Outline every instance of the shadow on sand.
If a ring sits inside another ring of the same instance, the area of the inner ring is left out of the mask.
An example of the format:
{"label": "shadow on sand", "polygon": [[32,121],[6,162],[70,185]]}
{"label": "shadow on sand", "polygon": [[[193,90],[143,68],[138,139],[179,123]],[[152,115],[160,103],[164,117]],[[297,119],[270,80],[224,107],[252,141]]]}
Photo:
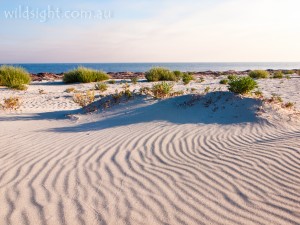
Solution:
{"label": "shadow on sand", "polygon": [[[154,101],[149,100],[144,96],[140,96],[126,103],[122,103],[106,111],[105,116],[102,116],[103,112],[96,113],[96,121],[85,123],[79,123],[74,126],[53,129],[50,131],[61,132],[83,132],[93,130],[101,130],[116,127],[158,121],[163,121],[175,124],[222,124],[226,125],[230,124],[251,123],[262,121],[257,115],[257,110],[262,104],[261,100],[245,97],[241,97],[228,92],[212,92],[204,96],[200,95],[189,95]],[[82,113],[82,110],[75,110],[73,111],[64,111],[44,113],[35,114],[27,116],[0,117],[0,121],[6,120],[55,120],[66,119],[65,115]],[[100,105],[101,101],[94,103]]]}

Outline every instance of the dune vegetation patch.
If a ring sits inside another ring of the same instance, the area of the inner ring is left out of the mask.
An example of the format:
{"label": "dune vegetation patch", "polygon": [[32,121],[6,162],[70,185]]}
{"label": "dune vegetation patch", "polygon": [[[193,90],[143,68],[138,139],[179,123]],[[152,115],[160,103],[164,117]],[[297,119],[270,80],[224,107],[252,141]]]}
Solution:
{"label": "dune vegetation patch", "polygon": [[256,70],[249,72],[249,74],[248,74],[251,78],[256,79],[265,79],[269,77],[270,76],[269,72],[268,72],[264,70]]}
{"label": "dune vegetation patch", "polygon": [[233,92],[237,94],[247,94],[256,88],[257,88],[257,82],[250,77],[248,76],[246,77],[242,77],[233,79],[229,81],[229,91]]}
{"label": "dune vegetation patch", "polygon": [[110,78],[109,75],[104,72],[99,70],[95,70],[83,67],[79,67],[75,69],[68,72],[64,74],[63,81],[66,83],[85,83],[98,82],[102,81],[107,80]]}
{"label": "dune vegetation patch", "polygon": [[9,88],[20,90],[26,90],[27,88],[26,84],[27,85],[31,82],[31,78],[29,73],[23,68],[19,67],[9,66],[4,65],[0,67],[0,84],[1,86],[5,86]]}

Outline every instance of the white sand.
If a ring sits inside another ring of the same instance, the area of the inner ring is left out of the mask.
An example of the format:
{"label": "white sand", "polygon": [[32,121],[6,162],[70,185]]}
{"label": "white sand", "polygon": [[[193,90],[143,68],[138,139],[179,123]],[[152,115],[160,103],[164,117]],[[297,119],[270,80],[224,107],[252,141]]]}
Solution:
{"label": "white sand", "polygon": [[[19,112],[0,112],[0,224],[24,225],[105,224],[240,224],[248,225],[255,224],[300,224],[300,125],[298,117],[290,110],[264,106],[262,111],[257,110],[261,105],[260,101],[246,97],[241,99],[227,92],[211,93],[194,101],[191,95],[160,101],[140,97],[105,111],[87,115],[79,115],[77,120],[71,120],[65,117],[66,113],[76,112],[79,108],[72,100],[72,95],[63,91],[69,87],[84,90],[92,88],[94,84],[66,85],[59,83],[36,83],[30,86],[26,93],[0,88],[0,103],[4,97],[21,96],[23,104]],[[295,76],[290,80],[263,80],[258,82],[265,96],[275,93],[281,96],[285,102],[295,102],[298,110],[300,105],[300,78]],[[207,78],[203,84],[196,83],[186,86],[176,85],[175,90],[185,90],[194,86],[200,94],[208,85],[213,89],[226,91],[226,86],[219,85],[219,79]],[[116,88],[120,89],[120,84],[111,85],[107,93],[113,93]],[[133,90],[150,84],[140,83],[131,87]],[[39,89],[45,90],[46,94],[39,94]],[[194,103],[190,107],[183,103]]]}

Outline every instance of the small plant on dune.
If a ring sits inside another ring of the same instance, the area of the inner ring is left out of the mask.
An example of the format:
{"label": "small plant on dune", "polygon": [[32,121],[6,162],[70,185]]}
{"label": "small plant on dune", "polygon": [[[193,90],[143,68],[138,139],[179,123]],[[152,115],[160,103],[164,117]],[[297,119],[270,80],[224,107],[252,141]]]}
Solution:
{"label": "small plant on dune", "polygon": [[138,82],[138,77],[132,77],[131,80],[132,85],[133,84],[137,84]]}
{"label": "small plant on dune", "polygon": [[21,104],[20,98],[18,97],[10,97],[8,98],[4,98],[4,103],[2,104],[0,104],[0,108],[2,108],[4,110],[16,110],[20,108]]}
{"label": "small plant on dune", "polygon": [[237,79],[239,77],[236,75],[228,75],[227,78],[229,81]]}
{"label": "small plant on dune", "polygon": [[205,95],[206,94],[210,91],[210,87],[206,87],[204,91]]}
{"label": "small plant on dune", "polygon": [[198,89],[195,88],[191,88],[191,92],[194,92]]}
{"label": "small plant on dune", "polygon": [[184,95],[184,91],[180,90],[182,91],[177,91],[170,94],[171,97],[181,96]]}
{"label": "small plant on dune", "polygon": [[27,90],[27,86],[26,85],[30,83],[31,80],[30,75],[26,70],[20,67],[16,67],[3,65],[3,66],[0,67],[0,85],[15,89],[20,90]]}
{"label": "small plant on dune", "polygon": [[273,74],[273,78],[276,79],[282,79],[283,78],[283,74],[282,71],[277,71]]}
{"label": "small plant on dune", "polygon": [[186,85],[190,83],[190,82],[194,80],[194,76],[192,74],[188,73],[184,73],[182,77],[182,80],[185,86]]}
{"label": "small plant on dune", "polygon": [[167,69],[159,67],[156,67],[151,69],[145,73],[145,78],[146,76],[147,81],[151,82],[160,81],[178,81],[178,79],[173,72]]}
{"label": "small plant on dune", "polygon": [[202,77],[198,79],[197,82],[198,83],[202,83],[206,80]]}
{"label": "small plant on dune", "polygon": [[46,91],[42,89],[37,90],[39,91],[39,94],[46,94]]}
{"label": "small plant on dune", "polygon": [[123,94],[128,98],[134,97],[133,96],[133,95],[131,91],[130,90],[130,85],[126,83],[123,87],[123,91],[122,94]]}
{"label": "small plant on dune", "polygon": [[284,77],[287,79],[291,79],[291,76],[287,75]]}
{"label": "small plant on dune", "polygon": [[289,109],[293,108],[295,104],[291,102],[288,102],[284,104],[284,108],[288,108]]}
{"label": "small plant on dune", "polygon": [[114,80],[109,80],[108,83],[111,84],[115,84],[117,82]]}
{"label": "small plant on dune", "polygon": [[157,84],[153,85],[152,89],[151,90],[155,98],[164,98],[169,97],[171,93],[173,90],[173,84],[167,83],[168,82],[164,82]]}
{"label": "small plant on dune", "polygon": [[256,70],[249,72],[249,74],[248,74],[251,78],[256,79],[264,79],[269,77],[269,72],[264,70]]}
{"label": "small plant on dune", "polygon": [[229,80],[227,79],[222,79],[220,82],[220,84],[227,85],[229,82]]}
{"label": "small plant on dune", "polygon": [[95,90],[97,90],[101,92],[103,92],[107,91],[108,87],[107,84],[103,83],[99,83],[95,84]]}
{"label": "small plant on dune", "polygon": [[119,103],[123,95],[123,93],[118,91],[116,88],[115,92],[116,93],[112,95],[113,99],[115,103]]}
{"label": "small plant on dune", "polygon": [[230,81],[229,84],[229,90],[237,94],[246,94],[250,92],[256,88],[257,87],[257,83],[251,77],[247,76],[248,77],[241,77]]}
{"label": "small plant on dune", "polygon": [[65,91],[65,92],[70,93],[75,92],[76,89],[73,87],[69,88],[68,87]]}
{"label": "small plant on dune", "polygon": [[271,103],[282,103],[283,101],[283,99],[278,95],[274,93],[273,93],[271,98],[270,99],[266,99],[266,102]]}
{"label": "small plant on dune", "polygon": [[263,98],[263,94],[262,91],[258,90],[257,89],[254,93],[255,96],[259,98]]}
{"label": "small plant on dune", "polygon": [[174,75],[176,76],[177,80],[181,79],[183,77],[183,73],[180,71],[173,71]]}
{"label": "small plant on dune", "polygon": [[74,94],[73,99],[73,101],[82,107],[85,107],[94,102],[95,98],[95,94],[94,91],[89,90],[83,93],[78,93]]}
{"label": "small plant on dune", "polygon": [[64,74],[63,81],[66,83],[84,83],[97,82],[107,80],[109,79],[109,75],[108,75],[102,71],[96,70],[91,69],[83,67],[77,67],[79,68],[70,71]]}
{"label": "small plant on dune", "polygon": [[146,87],[141,87],[139,92],[140,92],[141,95],[150,95],[151,89],[152,88]]}

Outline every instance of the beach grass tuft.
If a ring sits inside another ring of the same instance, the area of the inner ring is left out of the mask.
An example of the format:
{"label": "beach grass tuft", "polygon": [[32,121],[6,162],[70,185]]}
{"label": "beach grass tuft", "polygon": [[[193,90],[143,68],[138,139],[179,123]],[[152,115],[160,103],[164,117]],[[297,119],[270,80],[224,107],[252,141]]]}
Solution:
{"label": "beach grass tuft", "polygon": [[4,65],[0,67],[0,85],[8,87],[13,89],[22,90],[26,90],[27,88],[27,86],[26,85],[30,83],[31,79],[30,74],[23,68],[19,67],[9,66]]}
{"label": "beach grass tuft", "polygon": [[75,69],[68,72],[64,74],[63,81],[66,83],[86,83],[97,82],[107,80],[110,78],[109,75],[102,71],[90,69],[85,67],[79,67]]}

